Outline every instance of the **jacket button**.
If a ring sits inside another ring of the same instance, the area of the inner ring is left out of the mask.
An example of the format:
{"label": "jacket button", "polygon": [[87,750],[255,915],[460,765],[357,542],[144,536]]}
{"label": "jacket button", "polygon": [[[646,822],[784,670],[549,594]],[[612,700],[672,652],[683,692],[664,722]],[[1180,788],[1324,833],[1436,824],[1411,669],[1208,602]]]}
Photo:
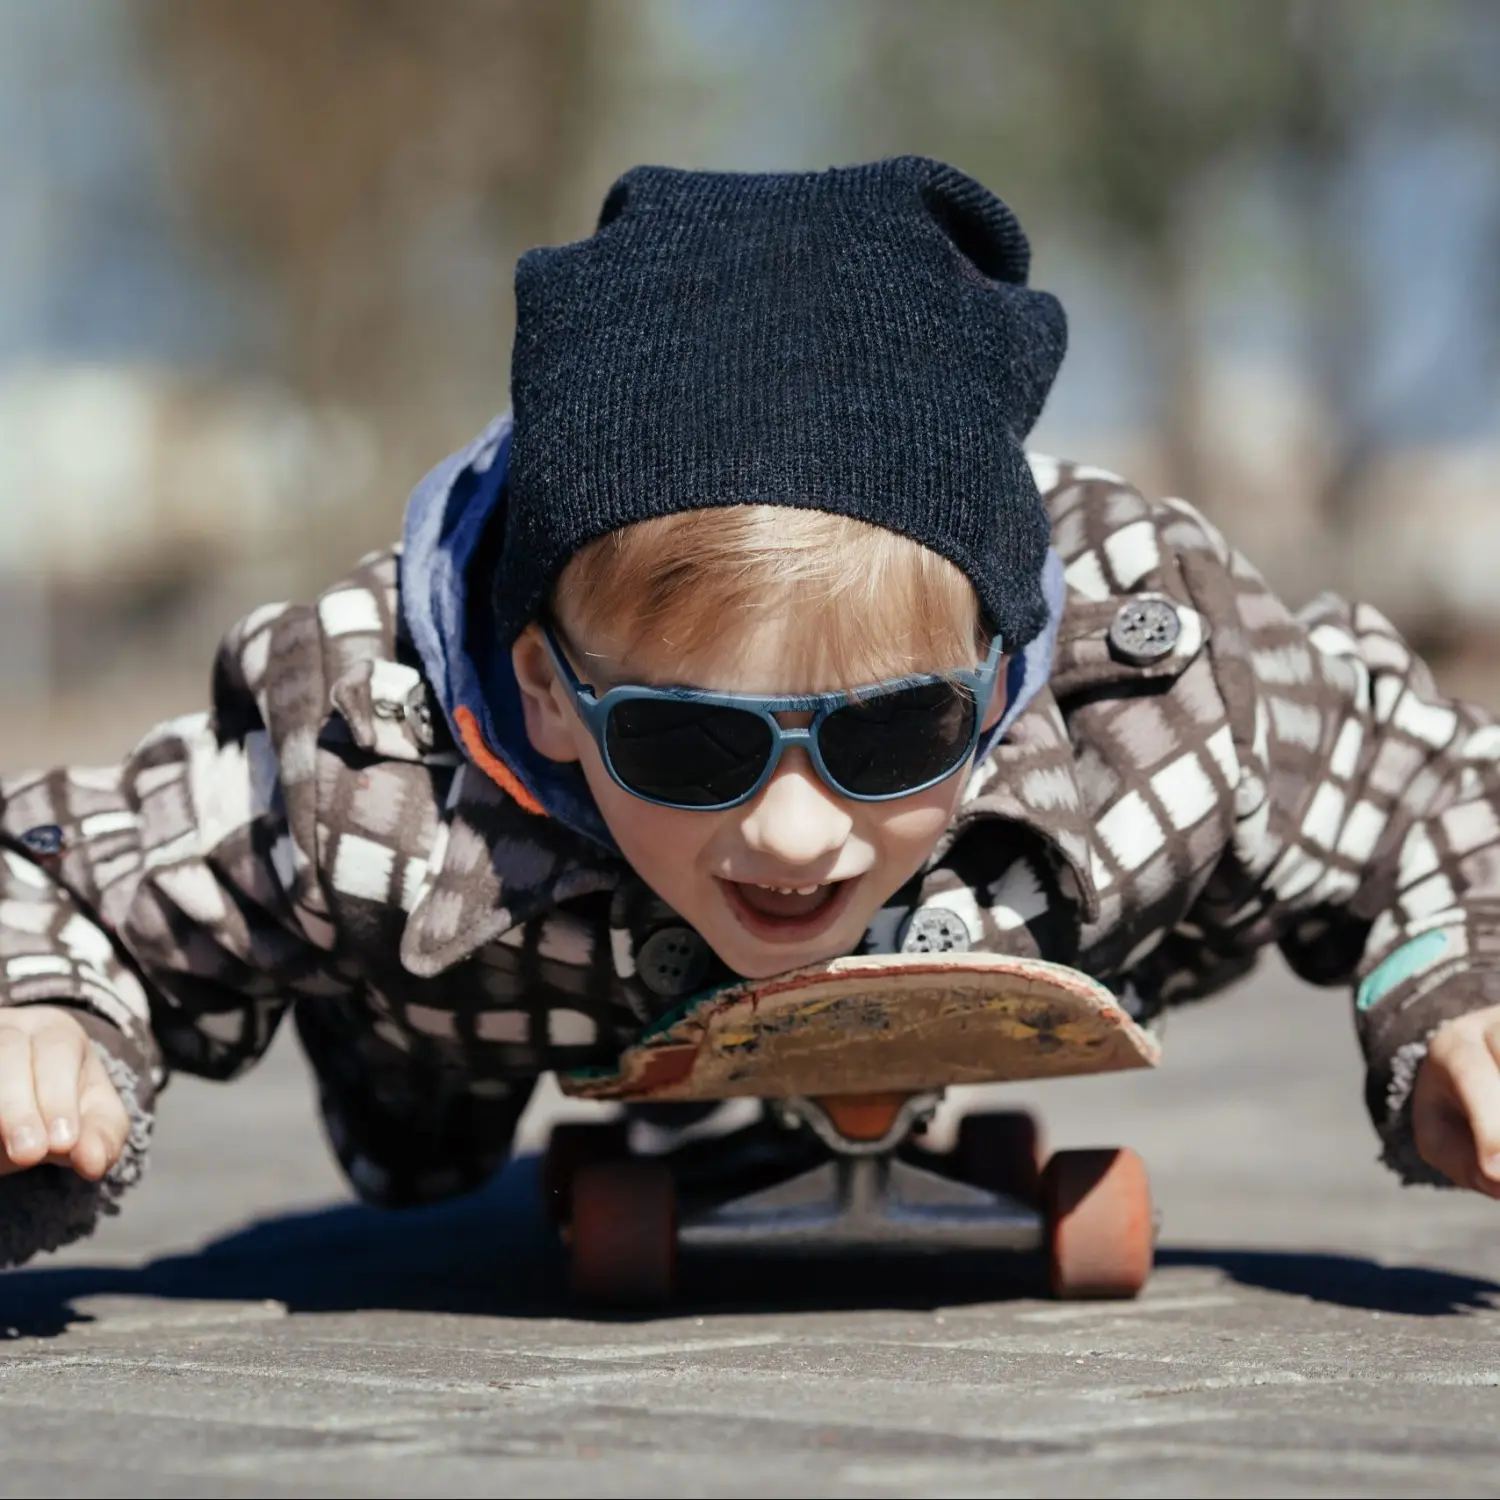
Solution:
{"label": "jacket button", "polygon": [[1108,633],[1108,642],[1113,654],[1130,665],[1145,666],[1171,654],[1181,634],[1182,626],[1177,610],[1165,600],[1147,597],[1126,603],[1116,613]]}
{"label": "jacket button", "polygon": [[898,946],[902,953],[966,953],[973,944],[973,935],[962,917],[949,908],[931,906],[917,909],[908,917],[901,930]]}
{"label": "jacket button", "polygon": [[637,971],[642,982],[654,993],[665,998],[676,998],[690,993],[700,987],[709,970],[710,956],[707,943],[691,927],[676,926],[659,929],[644,941],[636,955]]}
{"label": "jacket button", "polygon": [[63,848],[64,838],[62,828],[54,823],[32,827],[19,835],[19,842],[29,852],[38,856],[50,856],[58,854]]}

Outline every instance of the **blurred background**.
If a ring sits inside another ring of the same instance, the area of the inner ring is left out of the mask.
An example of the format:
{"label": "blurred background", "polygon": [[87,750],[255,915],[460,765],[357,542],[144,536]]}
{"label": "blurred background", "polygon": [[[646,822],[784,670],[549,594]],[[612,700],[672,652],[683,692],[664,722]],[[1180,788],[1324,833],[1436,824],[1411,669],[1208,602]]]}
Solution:
{"label": "blurred background", "polygon": [[1215,517],[1295,602],[1330,586],[1377,601],[1430,653],[1448,687],[1500,705],[1500,5],[1490,0],[238,0],[0,0],[0,766],[118,754],[158,717],[202,706],[219,632],[257,602],[312,594],[364,551],[394,538],[409,486],[506,404],[513,259],[530,244],[585,236],[609,181],[635,161],[740,169],[810,168],[912,150],[947,158],[1014,204],[1034,241],[1034,281],[1059,293],[1071,312],[1073,349],[1035,445],[1119,470],[1151,491],[1186,494]]}

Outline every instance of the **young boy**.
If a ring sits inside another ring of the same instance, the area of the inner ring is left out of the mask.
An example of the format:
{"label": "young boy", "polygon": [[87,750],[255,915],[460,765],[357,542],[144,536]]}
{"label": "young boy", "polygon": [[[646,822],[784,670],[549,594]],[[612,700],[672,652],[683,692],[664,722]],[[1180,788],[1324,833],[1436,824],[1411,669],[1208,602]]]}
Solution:
{"label": "young boy", "polygon": [[1026,237],[1004,204],[948,166],[909,157],[821,174],[748,176],[637,169],[614,187],[592,239],[528,254],[519,266],[513,413],[427,477],[410,500],[402,549],[368,558],[313,606],[269,605],[231,630],[215,665],[212,711],[160,725],[121,766],[18,777],[4,784],[0,959],[0,1264],[85,1234],[142,1170],[153,1096],[172,1068],[227,1079],[259,1058],[289,1008],[317,1073],[329,1137],[359,1193],[393,1207],[472,1189],[498,1169],[537,1075],[605,1059],[683,993],[853,952],[971,948],[1040,955],[1101,976],[1140,1017],[1226,986],[1275,943],[1305,978],[1355,986],[1370,1111],[1397,1172],[1500,1195],[1500,729],[1475,707],[1447,702],[1381,615],[1328,597],[1293,615],[1192,507],[1148,500],[1114,477],[1023,452],[1065,348],[1061,307],[1027,285]]}

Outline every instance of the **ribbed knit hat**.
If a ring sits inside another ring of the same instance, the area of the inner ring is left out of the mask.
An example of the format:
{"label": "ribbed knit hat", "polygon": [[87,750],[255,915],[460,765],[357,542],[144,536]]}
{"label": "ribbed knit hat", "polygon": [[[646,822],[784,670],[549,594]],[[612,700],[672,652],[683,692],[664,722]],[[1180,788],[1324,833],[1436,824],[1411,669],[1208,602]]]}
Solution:
{"label": "ribbed knit hat", "polygon": [[509,470],[505,537],[494,587],[496,629],[507,645],[539,610],[568,559],[594,537],[652,516],[748,503],[814,508],[859,518],[909,536],[954,562],[972,580],[987,618],[1012,650],[1032,639],[1047,618],[1040,583],[1050,532],[1023,450],[1066,348],[1066,318],[1054,297],[1027,288],[1029,244],[1013,213],[996,196],[954,168],[923,158],[907,157],[813,174],[723,174],[643,167],[627,172],[610,191],[591,239],[527,252],[517,267],[517,329],[511,377],[515,432]]}

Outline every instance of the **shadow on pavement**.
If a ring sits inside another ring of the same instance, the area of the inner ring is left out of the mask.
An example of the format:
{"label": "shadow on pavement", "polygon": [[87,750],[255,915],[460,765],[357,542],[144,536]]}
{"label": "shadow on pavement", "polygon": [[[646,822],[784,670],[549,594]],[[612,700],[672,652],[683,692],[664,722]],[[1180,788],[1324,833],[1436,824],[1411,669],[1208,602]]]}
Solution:
{"label": "shadow on pavement", "polygon": [[1441,1316],[1469,1310],[1485,1310],[1500,1305],[1500,1284],[1483,1278],[1422,1266],[1387,1266],[1366,1258],[1321,1252],[1162,1247],[1157,1253],[1157,1267],[1217,1268],[1238,1284],[1354,1309],[1418,1316]]}
{"label": "shadow on pavement", "polygon": [[[514,1317],[578,1316],[565,1297],[563,1266],[555,1238],[540,1219],[537,1160],[524,1157],[480,1193],[429,1208],[393,1214],[348,1203],[260,1220],[188,1254],[165,1256],[138,1267],[74,1266],[28,1268],[0,1274],[0,1338],[54,1336],[92,1316],[80,1303],[95,1297],[134,1297],[167,1301],[279,1301],[294,1312],[419,1311]],[[743,1255],[684,1260],[680,1298],[671,1314],[898,1308],[918,1311],[1040,1294],[1040,1266],[1030,1258],[952,1257],[861,1262],[795,1261]],[[1387,1268],[1367,1259],[1315,1253],[1167,1247],[1159,1251],[1158,1266],[1216,1268],[1240,1284],[1352,1308],[1430,1317],[1491,1306],[1500,1284],[1427,1267]]]}

